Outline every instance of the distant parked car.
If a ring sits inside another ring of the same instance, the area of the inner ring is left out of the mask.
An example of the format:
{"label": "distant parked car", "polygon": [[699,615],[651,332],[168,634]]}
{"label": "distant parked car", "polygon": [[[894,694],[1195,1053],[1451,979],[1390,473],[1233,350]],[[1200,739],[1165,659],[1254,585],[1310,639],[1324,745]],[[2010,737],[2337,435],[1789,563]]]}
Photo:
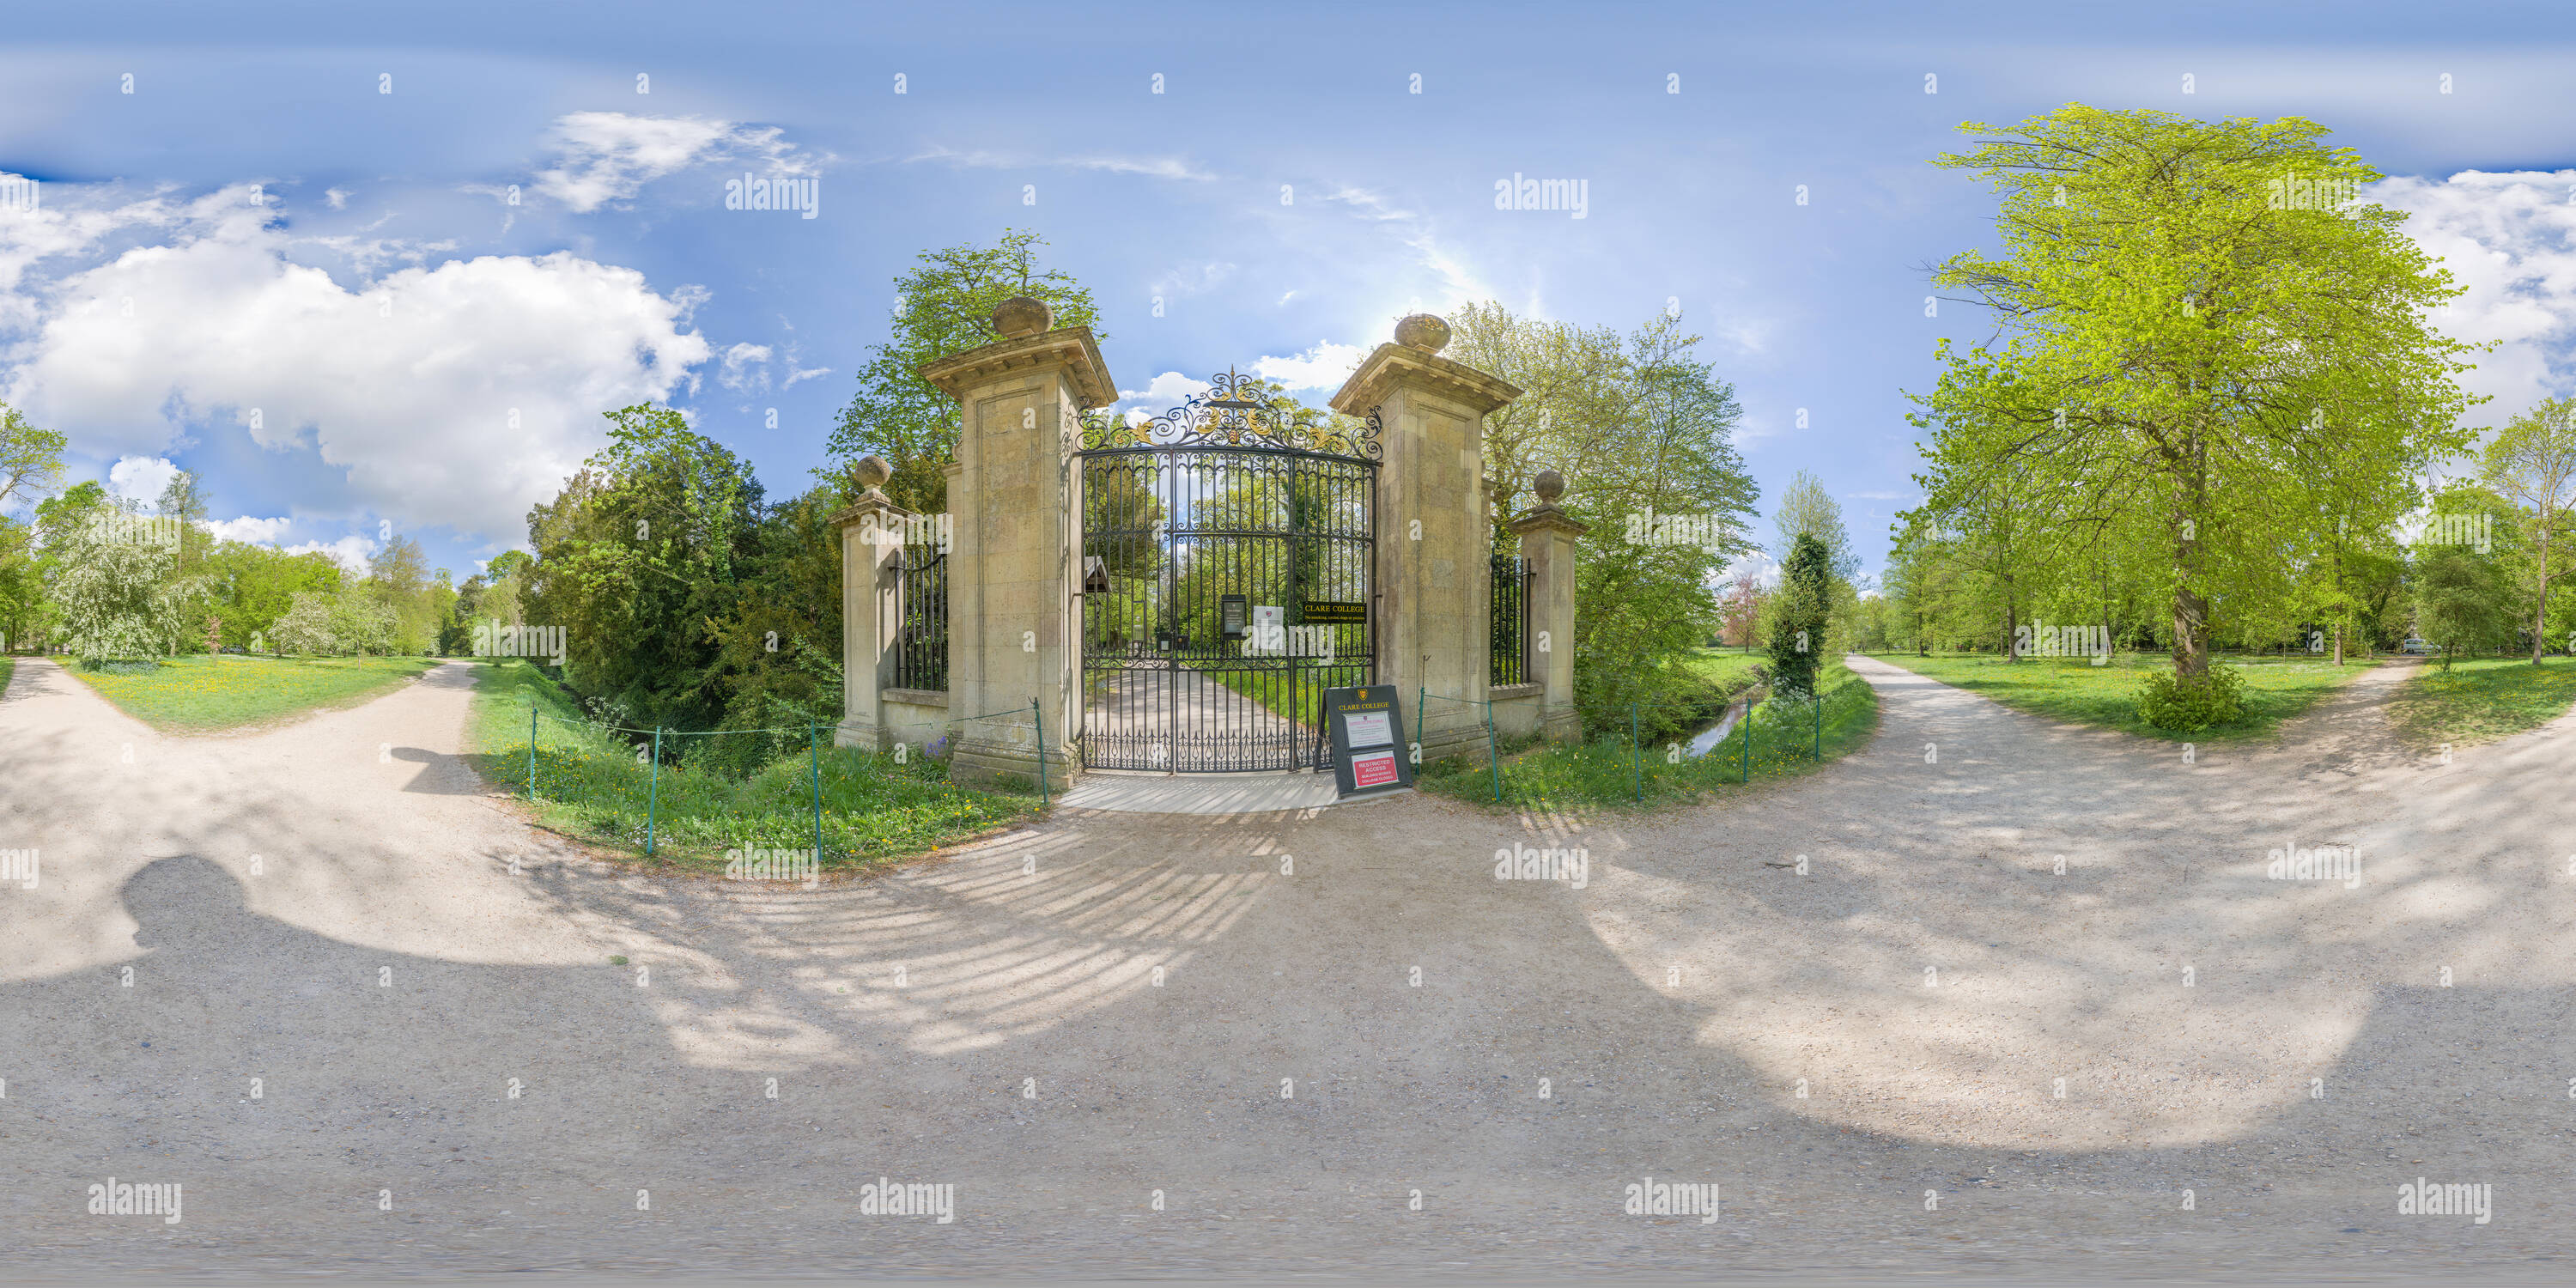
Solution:
{"label": "distant parked car", "polygon": [[2437,651],[2437,646],[2431,645],[2419,637],[2410,636],[2401,644],[2401,653],[2409,655],[2429,655]]}
{"label": "distant parked car", "polygon": [[239,646],[225,646],[220,651],[225,654],[242,655],[248,654],[246,648]]}

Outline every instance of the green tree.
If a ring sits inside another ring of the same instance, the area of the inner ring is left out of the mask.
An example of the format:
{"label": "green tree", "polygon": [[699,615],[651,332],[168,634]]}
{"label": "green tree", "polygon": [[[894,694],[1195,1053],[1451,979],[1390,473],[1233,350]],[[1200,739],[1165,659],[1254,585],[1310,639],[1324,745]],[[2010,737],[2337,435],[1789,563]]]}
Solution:
{"label": "green tree", "polygon": [[2550,398],[2509,421],[2486,446],[2481,457],[2481,478],[2492,490],[2519,506],[2527,546],[2534,552],[2531,660],[2537,666],[2546,647],[2552,549],[2563,539],[2559,526],[2571,502],[2576,502],[2576,398]]}
{"label": "green tree", "polygon": [[2001,342],[1958,352],[1942,342],[1940,381],[1913,421],[1934,431],[1926,504],[1936,513],[1998,470],[2011,470],[2158,549],[2176,676],[2187,680],[2207,672],[2213,599],[2223,586],[2243,611],[2289,599],[2321,523],[2319,499],[2330,492],[2347,521],[2386,528],[2416,503],[2415,476],[2468,442],[2458,416],[2472,402],[2453,381],[2474,348],[2439,335],[2425,315],[2460,290],[2402,231],[2400,211],[2316,200],[2380,178],[2350,150],[2323,145],[2324,127],[2299,118],[2202,122],[2154,111],[2107,112],[2077,104],[2032,119],[2009,133],[1965,124],[1977,145],[1934,164],[1973,172],[1998,190],[2003,254],[1961,253],[1938,267],[1935,286],[1965,290],[1996,312]]}
{"label": "green tree", "polygon": [[0,403],[0,511],[4,511],[14,502],[26,502],[56,489],[60,484],[61,456],[67,441],[63,434],[41,428],[26,420],[19,410]]}
{"label": "green tree", "polygon": [[111,521],[123,517],[112,507],[98,505],[81,516],[85,521],[64,524],[50,544],[57,563],[49,595],[59,607],[70,648],[87,661],[155,659],[179,652],[186,623],[186,601],[200,587],[196,579],[175,577],[175,551],[157,540],[139,539],[134,527]]}
{"label": "green tree", "polygon": [[1732,441],[1742,413],[1730,385],[1695,354],[1701,339],[1673,313],[1657,313],[1629,334],[1514,317],[1495,304],[1460,310],[1449,356],[1521,386],[1524,398],[1488,419],[1484,464],[1495,483],[1490,514],[1500,549],[1512,549],[1507,527],[1516,496],[1541,470],[1556,469],[1568,483],[1560,506],[1593,529],[1576,568],[1575,702],[1589,730],[1625,732],[1632,706],[1669,712],[1702,700],[1708,686],[1686,663],[1722,624],[1716,585],[1730,563],[1753,548],[1747,538],[1759,494]]}
{"label": "green tree", "polygon": [[379,597],[357,586],[347,584],[334,591],[295,591],[289,609],[276,620],[268,635],[279,653],[306,655],[382,654],[394,649],[398,626],[395,611]]}
{"label": "green tree", "polygon": [[568,680],[598,710],[628,723],[657,723],[687,729],[710,729],[722,718],[726,697],[714,671],[717,625],[736,609],[737,570],[761,504],[761,489],[747,465],[728,450],[697,432],[673,408],[638,405],[610,413],[610,445],[589,459],[557,498],[530,511],[530,536],[536,555],[521,602],[531,622],[565,630]]}
{"label": "green tree", "polygon": [[1783,491],[1774,514],[1779,536],[1776,552],[1784,561],[1800,535],[1812,535],[1825,545],[1832,575],[1848,582],[1858,575],[1861,560],[1844,525],[1840,506],[1815,476],[1801,469]]}
{"label": "green tree", "polygon": [[1818,658],[1826,646],[1828,620],[1833,608],[1833,577],[1829,547],[1812,532],[1802,532],[1792,541],[1776,600],[1777,620],[1769,641],[1769,677],[1774,695],[1802,701],[1814,693]]}
{"label": "green tree", "polygon": [[213,537],[202,528],[209,516],[209,506],[202,482],[193,472],[182,469],[175,472],[157,499],[156,515],[179,525],[179,542],[174,553],[178,570],[184,572],[189,565],[191,552],[201,552],[212,543]]}
{"label": "green tree", "polygon": [[958,427],[956,402],[918,375],[925,364],[999,340],[990,323],[993,310],[1008,299],[1025,296],[1049,303],[1056,327],[1098,327],[1098,313],[1090,292],[1068,274],[1041,266],[1037,251],[1046,244],[1035,231],[1005,230],[997,245],[969,244],[921,253],[917,266],[894,281],[898,298],[888,340],[876,346],[857,374],[859,388],[828,439],[827,451],[847,466],[866,453],[880,455],[894,467],[884,491],[898,504],[924,515],[946,509],[944,465],[953,459]]}
{"label": "green tree", "polygon": [[2498,564],[2465,546],[2427,546],[2417,561],[2415,581],[2416,628],[2426,641],[2442,646],[2442,666],[2447,670],[2455,657],[2484,644],[2492,644],[2508,625],[2507,582]]}

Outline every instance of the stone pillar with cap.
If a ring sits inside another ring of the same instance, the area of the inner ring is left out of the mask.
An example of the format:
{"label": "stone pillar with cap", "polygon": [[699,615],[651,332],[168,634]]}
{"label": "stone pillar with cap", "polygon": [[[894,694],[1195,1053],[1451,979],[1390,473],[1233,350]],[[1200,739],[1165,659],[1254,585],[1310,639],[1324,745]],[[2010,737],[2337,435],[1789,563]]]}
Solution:
{"label": "stone pillar with cap", "polygon": [[1575,605],[1576,541],[1589,527],[1569,517],[1556,503],[1564,491],[1564,479],[1557,470],[1542,470],[1533,481],[1539,504],[1511,522],[1530,575],[1528,602],[1532,679],[1541,683],[1540,731],[1550,741],[1578,743],[1582,740],[1581,722],[1574,703],[1572,643]]}
{"label": "stone pillar with cap", "polygon": [[886,751],[896,732],[887,728],[881,691],[891,677],[890,668],[900,622],[899,583],[895,569],[901,557],[904,522],[911,514],[893,502],[880,488],[892,476],[889,462],[871,454],[858,460],[853,473],[863,492],[834,517],[843,545],[844,714],[834,736],[835,745]]}
{"label": "stone pillar with cap", "polygon": [[1482,457],[1483,417],[1517,399],[1522,391],[1505,381],[1439,355],[1451,332],[1440,318],[1414,314],[1398,322],[1394,340],[1371,353],[1330,401],[1334,411],[1377,420],[1382,451],[1376,502],[1376,683],[1392,685],[1422,733],[1422,760],[1487,756],[1484,703],[1490,686],[1490,524]]}
{"label": "stone pillar with cap", "polygon": [[1078,768],[1073,752],[1081,714],[1079,482],[1074,468],[1082,411],[1114,402],[1116,387],[1087,327],[1052,328],[1052,311],[1041,301],[1019,297],[998,307],[992,321],[999,341],[924,365],[919,374],[960,402],[960,429],[948,492],[954,532],[949,560],[949,704],[952,778],[964,783],[989,783],[1006,774],[1033,786],[1040,771],[1059,787],[1069,785]]}

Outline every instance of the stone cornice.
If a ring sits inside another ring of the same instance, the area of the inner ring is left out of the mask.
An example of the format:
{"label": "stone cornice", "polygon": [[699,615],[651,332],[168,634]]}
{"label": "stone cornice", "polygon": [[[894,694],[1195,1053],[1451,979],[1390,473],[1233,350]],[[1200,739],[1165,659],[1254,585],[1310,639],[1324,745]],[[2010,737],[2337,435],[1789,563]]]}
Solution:
{"label": "stone cornice", "polygon": [[880,491],[871,488],[848,506],[835,513],[830,520],[836,528],[845,528],[859,523],[870,517],[909,517],[912,513],[893,502]]}
{"label": "stone cornice", "polygon": [[1065,368],[1084,410],[1116,402],[1116,386],[1087,327],[1058,328],[1026,339],[1005,340],[922,365],[917,374],[953,397],[962,397],[964,389],[1017,370],[1034,371],[1055,365]]}
{"label": "stone cornice", "polygon": [[1383,399],[1386,389],[1399,380],[1418,380],[1469,406],[1473,413],[1481,416],[1518,399],[1523,391],[1511,383],[1435,354],[1392,342],[1383,344],[1370,354],[1330,401],[1332,409],[1352,416],[1364,416]]}
{"label": "stone cornice", "polygon": [[1589,525],[1573,519],[1555,505],[1541,505],[1510,521],[1507,525],[1516,535],[1545,530],[1565,531],[1569,536],[1578,537],[1589,531]]}

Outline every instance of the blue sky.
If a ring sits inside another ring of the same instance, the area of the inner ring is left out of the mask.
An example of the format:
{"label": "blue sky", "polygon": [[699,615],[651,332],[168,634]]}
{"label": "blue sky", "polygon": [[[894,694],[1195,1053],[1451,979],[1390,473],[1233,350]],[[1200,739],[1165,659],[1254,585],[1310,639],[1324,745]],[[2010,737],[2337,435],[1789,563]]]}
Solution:
{"label": "blue sky", "polygon": [[[2472,290],[2442,321],[2458,336],[2500,343],[2473,380],[2484,425],[2576,384],[2576,18],[2563,6],[2062,6],[1434,6],[1183,7],[461,4],[428,7],[119,5],[13,13],[0,62],[0,170],[37,180],[36,209],[0,209],[0,397],[72,437],[74,474],[151,492],[173,464],[201,472],[227,534],[363,558],[388,530],[410,533],[459,577],[525,537],[523,515],[602,441],[602,410],[664,398],[751,459],[773,492],[801,490],[892,302],[890,282],[920,250],[1034,227],[1100,301],[1110,371],[1136,404],[1160,410],[1229,365],[1289,378],[1317,403],[1399,314],[1491,297],[1520,312],[1627,329],[1675,299],[1747,410],[1742,445],[1767,501],[1803,468],[1838,495],[1872,572],[1916,462],[1901,391],[1929,386],[1936,338],[1982,338],[1988,321],[1961,304],[1924,317],[1924,265],[1988,238],[1992,201],[1971,180],[1926,166],[1965,119],[2004,124],[2073,101],[2213,116],[2312,116],[2393,178],[2377,192]],[[1586,214],[1494,209],[1494,181],[1516,175],[1585,181]],[[725,180],[812,179],[817,213],[725,210]]]}

